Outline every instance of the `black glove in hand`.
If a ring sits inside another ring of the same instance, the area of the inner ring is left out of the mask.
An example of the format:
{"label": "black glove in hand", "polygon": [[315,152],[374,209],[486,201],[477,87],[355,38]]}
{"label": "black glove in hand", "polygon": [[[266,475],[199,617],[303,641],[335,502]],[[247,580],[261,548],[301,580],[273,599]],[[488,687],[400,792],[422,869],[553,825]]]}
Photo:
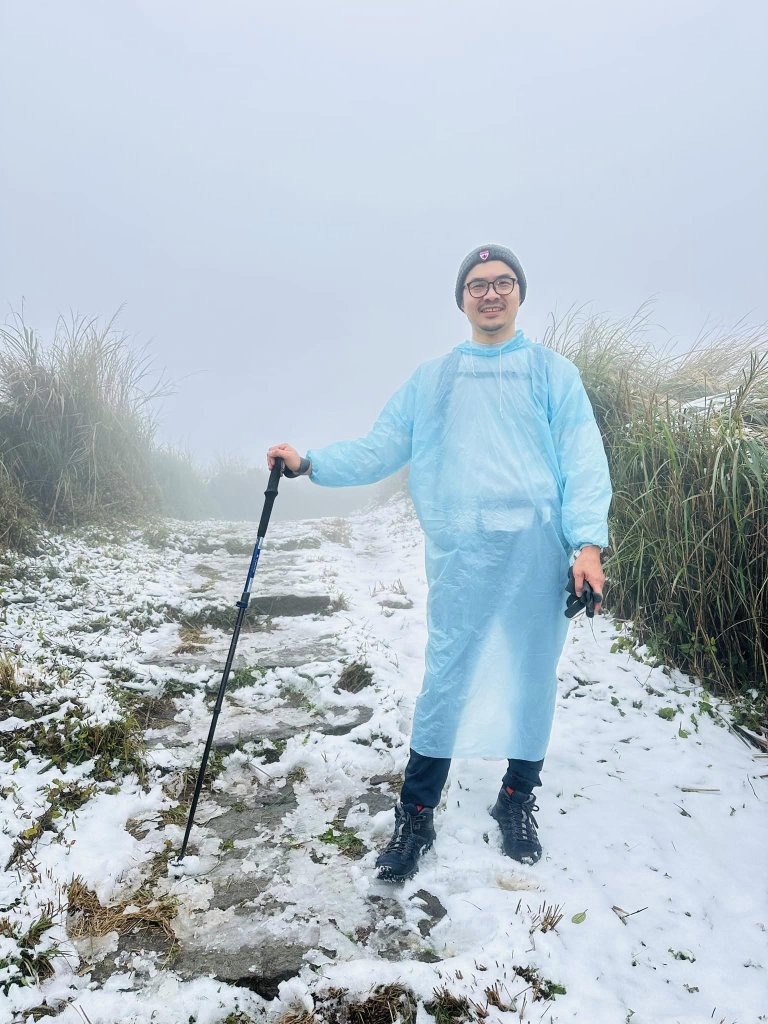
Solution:
{"label": "black glove in hand", "polygon": [[590,583],[585,579],[583,584],[581,596],[577,596],[572,565],[569,569],[567,585],[565,589],[569,595],[564,613],[567,618],[572,618],[582,610],[586,611],[587,617],[593,618],[595,605],[602,603],[602,594],[594,591]]}

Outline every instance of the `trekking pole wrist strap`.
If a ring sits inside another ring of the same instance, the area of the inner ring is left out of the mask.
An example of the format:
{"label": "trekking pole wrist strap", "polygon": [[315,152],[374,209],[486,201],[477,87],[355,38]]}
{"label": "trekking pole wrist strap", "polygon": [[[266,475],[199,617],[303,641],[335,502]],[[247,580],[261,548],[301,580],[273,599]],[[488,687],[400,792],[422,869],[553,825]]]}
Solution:
{"label": "trekking pole wrist strap", "polygon": [[289,478],[294,478],[305,474],[311,469],[311,462],[308,458],[302,457],[301,460],[300,465],[297,471],[289,470],[286,466],[284,469],[284,475]]}

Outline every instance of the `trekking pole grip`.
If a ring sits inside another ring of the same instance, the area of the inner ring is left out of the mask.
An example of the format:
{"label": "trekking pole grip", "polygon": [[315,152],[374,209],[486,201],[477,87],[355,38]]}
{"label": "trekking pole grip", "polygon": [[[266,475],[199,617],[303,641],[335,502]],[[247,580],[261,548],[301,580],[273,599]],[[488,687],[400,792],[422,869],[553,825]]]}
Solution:
{"label": "trekking pole grip", "polygon": [[265,491],[265,501],[257,533],[257,538],[262,539],[265,537],[273,505],[278,492],[278,483],[284,467],[284,460],[280,457],[276,457],[274,465],[271,471],[267,487]]}

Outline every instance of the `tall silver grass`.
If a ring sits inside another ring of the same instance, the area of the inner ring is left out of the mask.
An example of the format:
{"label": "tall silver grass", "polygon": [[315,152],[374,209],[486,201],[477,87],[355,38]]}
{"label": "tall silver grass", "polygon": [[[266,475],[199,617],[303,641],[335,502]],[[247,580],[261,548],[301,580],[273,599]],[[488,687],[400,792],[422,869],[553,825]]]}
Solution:
{"label": "tall silver grass", "polygon": [[727,335],[701,337],[688,352],[676,356],[654,349],[644,338],[648,315],[644,311],[620,323],[575,312],[550,326],[544,343],[569,357],[579,368],[604,437],[615,491],[610,513],[611,552],[605,566],[608,579],[607,607],[619,617],[632,620],[642,640],[661,658],[711,682],[730,696],[756,689],[768,696],[768,330],[740,328]]}
{"label": "tall silver grass", "polygon": [[26,501],[35,507],[42,519],[50,524],[75,523],[102,517],[135,518],[158,503],[150,465],[155,429],[150,403],[169,390],[164,380],[151,382],[149,361],[144,350],[135,352],[110,321],[103,325],[89,318],[58,319],[51,344],[44,346],[37,334],[18,315],[10,325],[0,329],[0,458],[7,472],[16,480]]}

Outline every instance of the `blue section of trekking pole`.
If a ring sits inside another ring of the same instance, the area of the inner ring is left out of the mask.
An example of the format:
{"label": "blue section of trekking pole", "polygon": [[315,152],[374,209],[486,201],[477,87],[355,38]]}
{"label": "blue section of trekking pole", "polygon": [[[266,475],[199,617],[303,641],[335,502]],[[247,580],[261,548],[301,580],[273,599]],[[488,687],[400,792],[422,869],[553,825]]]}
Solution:
{"label": "blue section of trekking pole", "polygon": [[251,588],[275,498],[277,494],[278,484],[284,466],[282,458],[276,458],[274,466],[271,471],[267,488],[265,492],[265,501],[257,533],[257,538],[241,598],[237,603],[238,613],[230,646],[218,691],[216,702],[200,768],[197,777],[186,829],[177,864],[184,858],[213,742],[217,722],[222,706],[227,683],[245,614],[249,603]]}

